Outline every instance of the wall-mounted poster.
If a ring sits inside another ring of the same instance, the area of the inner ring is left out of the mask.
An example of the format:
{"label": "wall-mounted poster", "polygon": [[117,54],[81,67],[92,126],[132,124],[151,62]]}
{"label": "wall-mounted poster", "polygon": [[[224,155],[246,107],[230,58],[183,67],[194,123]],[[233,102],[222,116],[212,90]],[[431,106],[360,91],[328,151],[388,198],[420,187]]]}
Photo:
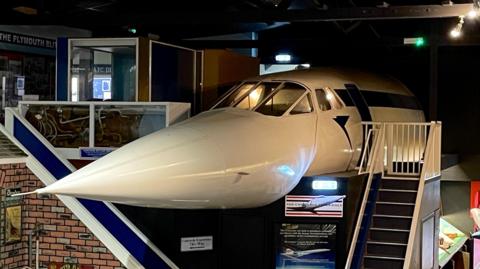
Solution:
{"label": "wall-mounted poster", "polygon": [[21,240],[21,207],[22,206],[19,205],[15,206],[11,206],[6,208],[5,211],[5,242],[8,243],[17,241]]}
{"label": "wall-mounted poster", "polygon": [[307,224],[281,223],[279,233],[279,240],[276,252],[276,269],[307,269],[311,268],[320,269],[335,269],[336,249],[336,224]]}
{"label": "wall-mounted poster", "polygon": [[316,196],[302,195],[287,195],[285,199],[285,216],[290,217],[328,217],[339,218],[343,217],[343,201],[346,196],[344,195],[320,195]]}

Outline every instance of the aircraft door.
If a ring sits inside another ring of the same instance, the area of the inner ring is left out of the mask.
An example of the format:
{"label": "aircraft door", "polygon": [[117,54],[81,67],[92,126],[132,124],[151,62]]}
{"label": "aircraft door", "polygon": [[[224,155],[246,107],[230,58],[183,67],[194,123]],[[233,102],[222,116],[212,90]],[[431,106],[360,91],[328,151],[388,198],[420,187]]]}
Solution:
{"label": "aircraft door", "polygon": [[318,107],[317,120],[316,145],[317,149],[315,159],[306,175],[318,175],[347,169],[352,156],[352,147],[350,137],[347,128],[350,118],[342,104],[338,98],[330,88],[316,89],[315,94]]}

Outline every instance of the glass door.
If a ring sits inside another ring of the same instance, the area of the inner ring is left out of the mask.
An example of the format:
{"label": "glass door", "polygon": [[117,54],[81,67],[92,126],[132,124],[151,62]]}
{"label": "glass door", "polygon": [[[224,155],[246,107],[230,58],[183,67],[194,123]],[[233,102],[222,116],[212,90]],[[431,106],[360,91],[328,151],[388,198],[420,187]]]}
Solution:
{"label": "glass door", "polygon": [[70,101],[136,101],[137,97],[137,45],[135,39],[75,39],[70,41]]}

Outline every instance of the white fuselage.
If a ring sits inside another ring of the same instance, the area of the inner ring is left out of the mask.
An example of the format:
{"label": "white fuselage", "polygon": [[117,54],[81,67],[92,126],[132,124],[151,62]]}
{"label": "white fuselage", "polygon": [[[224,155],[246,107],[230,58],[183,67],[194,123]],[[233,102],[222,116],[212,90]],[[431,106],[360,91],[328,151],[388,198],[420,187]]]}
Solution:
{"label": "white fuselage", "polygon": [[[214,108],[179,124],[169,127],[139,139],[94,162],[50,186],[40,189],[37,193],[50,193],[143,206],[166,208],[243,208],[263,206],[281,198],[293,189],[304,175],[317,175],[354,169],[359,158],[363,140],[362,121],[382,121],[415,122],[424,121],[423,112],[412,103],[416,99],[402,84],[392,79],[380,77],[372,74],[331,69],[320,69],[288,72],[255,78],[247,81],[227,94]],[[390,101],[382,105],[382,98]]]}

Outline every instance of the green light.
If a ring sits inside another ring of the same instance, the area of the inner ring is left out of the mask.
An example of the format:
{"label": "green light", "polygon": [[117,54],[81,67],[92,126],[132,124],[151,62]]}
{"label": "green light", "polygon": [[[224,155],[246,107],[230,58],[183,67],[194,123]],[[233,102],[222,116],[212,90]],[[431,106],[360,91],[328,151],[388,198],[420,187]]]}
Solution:
{"label": "green light", "polygon": [[425,39],[423,37],[420,37],[416,38],[415,46],[417,47],[421,47],[425,45]]}
{"label": "green light", "polygon": [[136,34],[137,30],[134,28],[129,28],[128,31],[133,34]]}

